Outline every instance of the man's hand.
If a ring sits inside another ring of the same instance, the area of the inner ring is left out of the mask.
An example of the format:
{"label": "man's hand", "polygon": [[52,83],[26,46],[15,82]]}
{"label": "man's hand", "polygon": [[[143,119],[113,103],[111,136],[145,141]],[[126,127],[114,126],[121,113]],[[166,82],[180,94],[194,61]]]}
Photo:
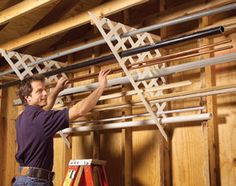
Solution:
{"label": "man's hand", "polygon": [[66,87],[67,89],[67,87],[69,83],[69,82],[68,78],[62,76],[58,81],[56,85],[55,89],[59,92],[65,89]]}
{"label": "man's hand", "polygon": [[69,120],[72,121],[77,118],[81,116],[84,116],[90,111],[94,108],[102,94],[104,90],[107,85],[107,76],[110,72],[112,70],[108,69],[104,69],[106,70],[101,70],[98,77],[99,84],[97,88],[88,96],[79,102],[77,103],[69,109]]}
{"label": "man's hand", "polygon": [[105,88],[107,85],[107,76],[110,72],[112,70],[108,69],[103,69],[105,70],[101,70],[99,73],[98,79],[99,83],[99,87]]}
{"label": "man's hand", "polygon": [[57,97],[60,91],[61,91],[65,88],[66,88],[69,82],[67,78],[63,77],[61,77],[58,81],[55,87],[56,88],[53,88],[49,95],[47,99],[47,105],[43,108],[46,110],[51,110],[53,107],[55,103]]}

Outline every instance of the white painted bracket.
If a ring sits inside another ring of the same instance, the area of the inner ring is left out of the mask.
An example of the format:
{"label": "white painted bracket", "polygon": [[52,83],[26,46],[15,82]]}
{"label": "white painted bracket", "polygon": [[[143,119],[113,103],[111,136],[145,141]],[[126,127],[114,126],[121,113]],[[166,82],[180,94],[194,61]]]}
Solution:
{"label": "white painted bracket", "polygon": [[[152,109],[153,106],[156,106],[159,113],[163,110],[167,103],[154,104],[150,104],[146,99],[143,93],[139,88],[139,85],[142,84],[146,88],[150,88],[159,86],[158,82],[161,84],[165,84],[165,80],[163,76],[157,79],[153,79],[150,81],[144,81],[136,82],[133,77],[134,75],[138,75],[140,78],[150,76],[152,75],[152,71],[160,68],[164,68],[165,64],[163,64],[160,66],[156,65],[151,67],[146,67],[143,69],[135,69],[132,73],[127,69],[127,65],[132,64],[143,61],[150,60],[158,56],[160,56],[160,52],[157,50],[155,50],[151,53],[150,51],[141,53],[134,55],[122,58],[120,55],[120,51],[123,51],[145,45],[154,43],[152,36],[148,33],[144,33],[135,35],[135,37],[120,37],[129,31],[134,30],[134,28],[127,27],[127,26],[120,23],[116,23],[106,18],[97,18],[96,16],[89,12],[92,21],[97,27],[106,42],[107,43],[116,59],[128,78],[138,96],[139,96],[145,107],[152,117],[164,138],[168,140],[167,134],[162,127],[156,115]],[[163,95],[162,91],[158,91],[154,92],[150,92],[148,96],[154,96]]]}
{"label": "white painted bracket", "polygon": [[62,130],[57,132],[62,138],[65,144],[66,144],[68,148],[71,148],[71,144],[69,140],[66,138],[70,135],[68,134],[64,134]]}
{"label": "white painted bracket", "polygon": [[[57,61],[52,60],[46,61],[41,64],[37,64],[33,66],[28,66],[28,64],[32,63],[41,59],[43,59],[29,55],[25,54],[23,54],[13,51],[9,51],[2,49],[0,49],[0,56],[3,56],[10,66],[14,71],[20,80],[22,80],[28,75],[32,76],[32,75],[36,73],[40,74],[49,71],[56,68],[56,69],[61,68],[61,67]],[[46,83],[57,82],[59,78],[55,75],[47,78],[46,79]],[[68,148],[70,148],[70,143],[67,138],[68,134],[64,134],[61,132],[60,134],[62,137]],[[63,104],[63,101],[61,97],[57,98],[55,104]],[[67,77],[65,73],[60,74],[65,77]],[[68,100],[71,97],[67,97]]]}
{"label": "white painted bracket", "polygon": [[[40,64],[37,64],[33,66],[28,66],[28,64],[32,63],[41,59],[43,59],[42,58],[31,56],[32,55],[23,54],[13,51],[9,51],[2,49],[0,49],[0,56],[4,57],[5,59],[13,70],[20,80],[22,80],[28,75],[32,76],[34,74],[39,74],[50,71],[53,69],[56,69],[61,68],[61,67],[57,61],[52,60],[46,61],[39,65]],[[47,78],[46,79],[46,83],[57,82],[59,78],[55,75]],[[63,102],[64,101],[60,98],[59,98],[56,100],[56,104],[62,104]],[[62,76],[67,77],[65,73],[62,73]]]}

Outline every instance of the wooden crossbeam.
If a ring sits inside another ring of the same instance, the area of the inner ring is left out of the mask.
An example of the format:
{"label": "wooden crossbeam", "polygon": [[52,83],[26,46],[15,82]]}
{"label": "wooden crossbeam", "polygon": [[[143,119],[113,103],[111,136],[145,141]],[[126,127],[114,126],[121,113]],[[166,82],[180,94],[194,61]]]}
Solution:
{"label": "wooden crossbeam", "polygon": [[[0,49],[1,48],[8,50],[14,50],[33,43],[47,38],[74,28],[88,23],[90,22],[90,18],[87,12],[83,12],[73,17],[71,17],[67,19],[50,25],[37,30],[27,34],[21,37],[8,42],[4,44],[0,45]],[[147,0],[121,0],[117,1],[113,1],[103,4],[92,9],[90,11],[97,15],[109,16],[110,15],[129,8],[136,5],[147,2]]]}
{"label": "wooden crossbeam", "polygon": [[41,7],[46,5],[55,1],[55,0],[27,0],[23,1],[2,11],[0,13],[0,25],[2,25],[7,22],[11,20],[12,19],[27,13]]}

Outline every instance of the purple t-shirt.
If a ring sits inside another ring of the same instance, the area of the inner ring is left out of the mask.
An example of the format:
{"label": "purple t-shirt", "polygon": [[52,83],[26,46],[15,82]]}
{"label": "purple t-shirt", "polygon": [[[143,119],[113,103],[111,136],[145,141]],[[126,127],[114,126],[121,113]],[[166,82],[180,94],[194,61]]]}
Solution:
{"label": "purple t-shirt", "polygon": [[18,151],[16,155],[16,160],[19,162],[20,166],[26,166],[42,168],[48,170],[52,170],[53,164],[53,137],[57,131],[61,130],[69,126],[69,122],[68,109],[65,109],[57,111],[52,110],[46,111],[41,108],[37,106],[26,106],[25,109],[20,116],[16,119],[16,134],[18,146]]}

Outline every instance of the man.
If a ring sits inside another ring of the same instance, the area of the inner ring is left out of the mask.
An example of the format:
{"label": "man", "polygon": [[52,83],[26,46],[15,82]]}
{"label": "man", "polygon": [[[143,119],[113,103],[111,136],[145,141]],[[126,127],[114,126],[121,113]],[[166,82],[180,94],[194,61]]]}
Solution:
{"label": "man", "polygon": [[25,106],[25,109],[16,120],[16,132],[18,147],[16,158],[20,165],[19,170],[19,176],[17,176],[14,186],[24,185],[41,186],[49,186],[53,185],[52,181],[54,174],[52,171],[53,163],[53,137],[57,131],[61,130],[69,126],[69,122],[79,117],[84,115],[92,109],[97,103],[104,90],[107,85],[107,76],[111,70],[101,70],[98,77],[99,85],[90,95],[70,108],[66,108],[58,111],[51,110],[55,102],[58,93],[65,88],[69,81],[65,78],[61,78],[52,92],[48,97],[47,94],[44,82],[44,77],[41,75],[35,75],[23,80],[19,92],[20,98]]}

